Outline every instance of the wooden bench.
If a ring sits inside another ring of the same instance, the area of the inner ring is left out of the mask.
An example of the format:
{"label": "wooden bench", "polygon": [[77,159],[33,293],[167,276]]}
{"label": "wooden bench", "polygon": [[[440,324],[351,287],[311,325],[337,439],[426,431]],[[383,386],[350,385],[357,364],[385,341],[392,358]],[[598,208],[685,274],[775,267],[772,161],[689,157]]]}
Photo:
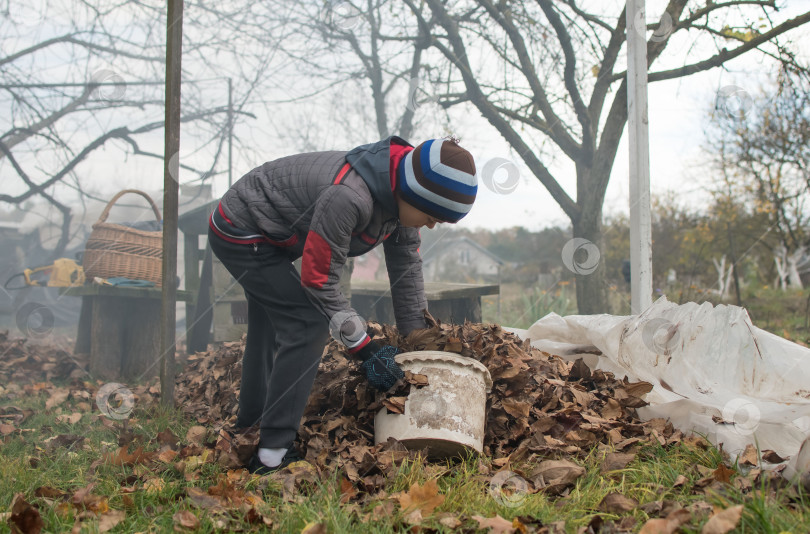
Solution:
{"label": "wooden bench", "polygon": [[[486,285],[432,282],[426,282],[425,289],[429,312],[436,318],[444,322],[460,324],[467,320],[474,322],[481,322],[481,296],[499,294],[499,284]],[[351,302],[356,311],[365,318],[383,323],[396,324],[394,314],[389,281],[361,281],[353,280]]]}
{"label": "wooden bench", "polygon": [[[154,287],[148,288],[95,285],[59,289],[61,295],[81,297],[82,303],[74,352],[90,354],[90,373],[96,378],[107,380],[143,380],[155,377],[159,372],[160,344],[160,324],[162,289]],[[177,301],[187,301],[191,297],[189,292],[177,290]]]}

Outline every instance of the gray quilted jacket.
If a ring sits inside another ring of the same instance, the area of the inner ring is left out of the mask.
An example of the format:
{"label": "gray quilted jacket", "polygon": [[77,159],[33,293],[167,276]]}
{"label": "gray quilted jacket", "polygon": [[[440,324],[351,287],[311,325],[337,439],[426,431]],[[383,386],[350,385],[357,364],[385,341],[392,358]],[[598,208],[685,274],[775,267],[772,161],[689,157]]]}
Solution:
{"label": "gray quilted jacket", "polygon": [[[420,241],[418,229],[399,226],[397,205],[392,190],[389,166],[389,149],[392,142],[410,147],[409,143],[397,137],[390,137],[381,141],[358,147],[348,152],[329,151],[300,154],[277,159],[254,169],[237,181],[222,198],[221,207],[235,225],[245,230],[259,232],[274,244],[287,250],[291,260],[303,256],[301,280],[312,301],[330,319],[356,314],[339,289],[339,276],[347,258],[362,255],[383,243],[398,330],[404,334],[425,326],[423,310],[427,308],[423,279],[422,262],[418,252]],[[347,162],[351,166],[345,174],[339,173]]]}

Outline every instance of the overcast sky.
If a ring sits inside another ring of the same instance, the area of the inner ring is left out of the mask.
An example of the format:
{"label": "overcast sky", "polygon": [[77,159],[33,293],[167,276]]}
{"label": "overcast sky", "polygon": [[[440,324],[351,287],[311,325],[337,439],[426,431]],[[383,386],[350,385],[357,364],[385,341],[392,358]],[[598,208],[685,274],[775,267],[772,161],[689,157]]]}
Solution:
{"label": "overcast sky", "polygon": [[[678,193],[680,202],[693,206],[706,205],[706,157],[702,150],[708,117],[719,92],[733,86],[755,95],[776,69],[772,61],[763,61],[761,54],[749,53],[725,66],[682,79],[650,84],[649,102],[651,169],[651,184],[653,195],[673,190]],[[494,229],[519,225],[535,230],[552,225],[568,226],[568,219],[539,182],[528,172],[519,158],[511,152],[499,134],[474,112],[451,110],[453,128],[476,158],[480,171],[493,157],[512,161],[521,175],[515,190],[499,194],[482,183],[479,187],[479,196],[472,211],[459,225],[465,227],[483,227]],[[89,188],[104,198],[122,188],[135,186],[156,192],[162,187],[162,163],[157,160],[122,156],[121,151],[106,148],[93,154],[93,160],[82,165],[82,175],[96,186]],[[628,212],[628,149],[626,130],[617,156],[606,198],[604,213],[608,215]],[[268,159],[282,155],[287,149],[259,140],[264,118],[260,116],[256,119],[242,119],[237,126],[241,135],[257,137],[259,145],[268,143]],[[559,162],[549,164],[551,171],[572,198],[576,199],[574,165],[561,156]],[[810,40],[800,28],[787,34],[800,54],[799,60],[806,64],[810,63]],[[791,0],[780,17],[789,18],[810,9],[810,0]],[[144,142],[143,148],[158,153],[162,152],[162,134],[156,134],[153,139]],[[214,196],[221,196],[227,187],[227,177],[223,174],[214,180]],[[233,170],[235,179],[263,161],[249,163],[239,162]],[[425,137],[437,137],[445,134],[437,120],[436,132],[427,131]],[[648,12],[660,12],[654,6],[656,0],[648,0]],[[710,56],[712,51],[696,54],[702,58]],[[194,134],[183,125],[185,137]],[[185,155],[181,136],[181,156]],[[410,139],[415,144],[423,139]],[[506,178],[505,169],[499,177]]]}

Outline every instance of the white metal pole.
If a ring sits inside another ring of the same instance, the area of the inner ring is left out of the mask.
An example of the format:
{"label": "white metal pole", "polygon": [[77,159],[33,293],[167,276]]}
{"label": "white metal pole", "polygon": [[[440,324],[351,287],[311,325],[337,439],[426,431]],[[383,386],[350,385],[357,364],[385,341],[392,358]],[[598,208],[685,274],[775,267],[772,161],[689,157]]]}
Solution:
{"label": "white metal pole", "polygon": [[639,314],[652,304],[652,268],[650,194],[650,171],[647,78],[647,52],[645,0],[627,0],[627,46],[628,62],[627,77],[629,156],[629,169],[631,272],[631,313]]}

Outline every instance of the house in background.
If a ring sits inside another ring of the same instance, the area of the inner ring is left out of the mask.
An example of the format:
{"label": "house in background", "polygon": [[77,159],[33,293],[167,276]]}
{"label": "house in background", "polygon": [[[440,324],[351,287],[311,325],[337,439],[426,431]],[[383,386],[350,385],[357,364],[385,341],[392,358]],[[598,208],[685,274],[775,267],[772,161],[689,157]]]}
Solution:
{"label": "house in background", "polygon": [[354,258],[354,267],[352,273],[352,280],[373,281],[379,279],[380,269],[382,262],[381,251],[382,247],[378,247],[365,254]]}
{"label": "house in background", "polygon": [[498,282],[501,268],[506,262],[467,236],[435,243],[430,249],[422,251],[424,278],[426,282],[452,282],[459,283]]}

